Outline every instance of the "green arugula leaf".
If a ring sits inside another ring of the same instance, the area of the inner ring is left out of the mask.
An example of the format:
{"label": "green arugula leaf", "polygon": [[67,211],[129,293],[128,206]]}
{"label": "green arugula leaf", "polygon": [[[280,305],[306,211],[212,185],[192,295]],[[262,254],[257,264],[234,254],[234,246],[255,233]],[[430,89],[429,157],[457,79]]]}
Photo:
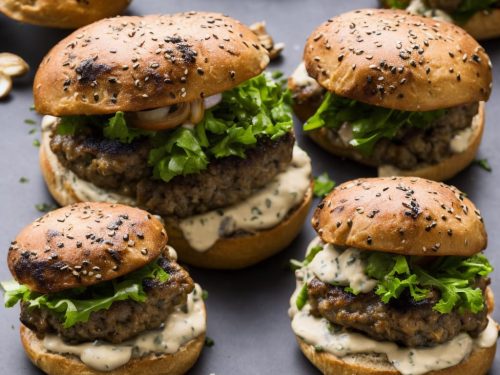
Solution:
{"label": "green arugula leaf", "polygon": [[307,287],[307,283],[304,283],[304,284],[299,292],[297,296],[296,303],[298,310],[302,310],[302,309],[305,305],[307,303],[308,295]]}
{"label": "green arugula leaf", "polygon": [[414,301],[421,301],[427,297],[431,289],[437,289],[441,294],[440,299],[433,308],[440,313],[449,313],[457,307],[460,311],[468,310],[474,313],[478,313],[484,309],[485,304],[482,291],[474,285],[477,277],[485,277],[494,271],[484,254],[478,254],[468,258],[460,257],[442,257],[425,269],[417,264],[419,259],[415,257],[405,257],[405,256],[374,252],[367,256],[367,266],[365,270],[367,275],[379,281],[375,291],[384,303],[388,303],[392,298],[397,299],[404,290],[408,289]]}
{"label": "green arugula leaf", "polygon": [[331,180],[327,172],[325,172],[320,175],[314,179],[314,185],[313,192],[316,197],[321,198],[325,197],[335,186],[335,181]]}
{"label": "green arugula leaf", "polygon": [[305,259],[301,262],[295,259],[291,259],[290,262],[290,266],[292,270],[295,270],[306,266],[310,264],[318,253],[323,250],[323,246],[319,245],[312,247],[308,253],[306,255]]}
{"label": "green arugula leaf", "polygon": [[134,128],[129,128],[126,123],[125,118],[124,112],[117,112],[114,116],[110,117],[107,121],[107,125],[103,129],[103,134],[106,138],[118,140],[123,143],[130,143],[134,140],[140,137],[145,136],[153,136],[155,132]]}
{"label": "green arugula leaf", "polygon": [[462,0],[458,9],[451,14],[452,18],[459,23],[465,23],[469,19],[476,13],[480,11],[484,11],[492,9],[500,2],[497,0]]}
{"label": "green arugula leaf", "polygon": [[385,3],[387,7],[391,8],[402,9],[407,9],[405,8],[409,5],[409,1],[407,0],[385,0]]}
{"label": "green arugula leaf", "polygon": [[369,156],[373,151],[374,146],[380,139],[384,138],[391,139],[395,137],[400,129],[404,127],[410,127],[426,129],[434,120],[444,115],[446,111],[442,110],[423,112],[418,112],[398,111],[370,105],[336,95],[328,92],[315,114],[305,123],[303,129],[306,131],[311,131],[323,127],[338,129],[345,123],[349,123],[352,128],[353,139],[349,143],[365,156]]}
{"label": "green arugula leaf", "polygon": [[489,172],[492,172],[492,168],[488,160],[489,159],[476,159],[474,162],[475,165],[477,165],[483,169]]}
{"label": "green arugula leaf", "polygon": [[109,281],[85,288],[74,289],[58,293],[48,294],[42,294],[30,291],[28,287],[13,281],[2,282],[0,285],[4,291],[5,307],[12,307],[20,301],[28,302],[30,308],[44,308],[59,314],[65,328],[69,328],[80,322],[87,322],[91,313],[109,308],[115,302],[130,299],[137,302],[145,302],[148,296],[143,289],[143,279],[155,279],[161,282],[167,282],[170,276],[158,263],[154,262],[117,280]]}

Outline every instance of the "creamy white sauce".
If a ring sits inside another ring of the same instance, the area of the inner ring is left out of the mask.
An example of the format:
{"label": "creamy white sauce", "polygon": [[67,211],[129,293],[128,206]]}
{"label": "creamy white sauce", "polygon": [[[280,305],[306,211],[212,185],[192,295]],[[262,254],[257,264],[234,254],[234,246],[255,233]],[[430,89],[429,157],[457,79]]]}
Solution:
{"label": "creamy white sauce", "polygon": [[304,87],[311,87],[315,90],[322,90],[321,86],[318,83],[314,78],[310,77],[306,69],[304,62],[301,62],[297,68],[295,70],[292,75],[292,79],[297,86]]}
{"label": "creamy white sauce", "polygon": [[[291,324],[293,332],[309,344],[338,357],[344,357],[361,353],[372,353],[385,354],[390,362],[402,375],[419,375],[453,366],[463,361],[472,351],[476,347],[486,348],[494,345],[498,337],[498,326],[490,317],[487,328],[476,339],[472,339],[468,334],[462,333],[446,343],[432,348],[410,348],[400,347],[394,343],[374,340],[363,334],[353,332],[347,329],[332,325],[327,319],[314,317],[310,312],[310,307],[308,303],[299,311],[296,306],[296,299],[303,285],[315,276],[319,278],[325,274],[325,280],[330,279],[336,279],[327,275],[326,269],[319,267],[319,272],[315,263],[330,263],[338,251],[328,245],[318,253],[309,265],[296,271],[297,286],[290,300],[289,314],[292,320]],[[306,254],[314,247],[323,244],[319,238],[315,238],[308,247]],[[345,273],[335,264],[332,268],[333,272]],[[321,256],[327,260],[322,260]]]}
{"label": "creamy white sauce", "polygon": [[340,250],[331,244],[323,245],[323,250],[316,255],[311,263],[307,266],[312,274],[325,283],[349,286],[355,291],[363,293],[368,293],[376,287],[377,281],[366,276],[365,271],[366,266],[364,261],[361,257],[361,251],[354,248],[348,248],[344,250]]}
{"label": "creamy white sauce", "polygon": [[256,193],[240,203],[226,208],[212,211],[185,219],[179,223],[184,236],[192,248],[201,252],[209,250],[221,236],[228,236],[239,230],[252,233],[256,231],[273,227],[280,223],[292,209],[302,202],[306,193],[310,186],[311,174],[311,162],[306,153],[295,145],[293,152],[293,159],[288,169],[284,172],[279,174],[267,185]]}
{"label": "creamy white sauce", "polygon": [[420,15],[442,21],[453,23],[452,17],[446,12],[440,9],[432,9],[422,0],[412,0],[406,9],[409,12],[415,14]]}
{"label": "creamy white sauce", "polygon": [[132,339],[121,344],[116,345],[98,341],[74,345],[66,344],[58,335],[47,335],[42,342],[46,350],[55,353],[76,355],[86,366],[99,371],[110,371],[124,365],[133,358],[138,358],[152,354],[173,354],[190,341],[198,337],[206,331],[206,320],[201,288],[197,283],[193,292],[188,295],[187,305],[176,308],[169,316],[162,329],[145,332]]}
{"label": "creamy white sauce", "polygon": [[450,148],[453,153],[461,153],[467,150],[467,149],[471,143],[474,132],[473,127],[467,127],[456,134],[452,139],[450,143]]}

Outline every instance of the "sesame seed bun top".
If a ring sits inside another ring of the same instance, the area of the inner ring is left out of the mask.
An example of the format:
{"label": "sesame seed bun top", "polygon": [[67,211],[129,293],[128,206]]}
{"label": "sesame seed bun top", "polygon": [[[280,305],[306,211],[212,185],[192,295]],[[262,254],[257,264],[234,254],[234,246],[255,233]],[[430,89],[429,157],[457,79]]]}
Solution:
{"label": "sesame seed bun top", "polygon": [[55,116],[111,114],[120,111],[140,111],[190,101],[219,93],[232,88],[262,72],[269,62],[268,52],[259,43],[258,37],[246,26],[231,18],[217,13],[188,12],[169,15],[152,15],[141,17],[120,17],[103,20],[79,29],[57,44],[42,61],[34,81],[34,92],[35,106],[38,112]]}
{"label": "sesame seed bun top", "polygon": [[73,288],[92,285],[122,276],[148,264],[157,258],[166,247],[167,235],[160,221],[143,210],[118,204],[98,203],[79,203],[55,210],[38,219],[23,229],[11,244],[8,254],[8,266],[15,279],[20,283],[28,286],[31,290],[43,293],[51,293]]}
{"label": "sesame seed bun top", "polygon": [[314,228],[324,242],[367,250],[419,256],[470,256],[484,250],[487,245],[487,236],[481,215],[474,205],[464,194],[454,187],[442,183],[415,177],[387,177],[358,179],[344,183],[333,190],[321,203],[315,211],[312,222]]}
{"label": "sesame seed bun top", "polygon": [[474,102],[487,100],[491,92],[492,73],[490,60],[482,47],[462,29],[452,24],[410,14],[403,11],[382,9],[377,10],[365,9],[346,13],[331,19],[316,29],[308,39],[304,53],[304,59],[308,73],[325,88],[333,93],[369,104],[394,109],[410,111],[426,111],[451,107]]}

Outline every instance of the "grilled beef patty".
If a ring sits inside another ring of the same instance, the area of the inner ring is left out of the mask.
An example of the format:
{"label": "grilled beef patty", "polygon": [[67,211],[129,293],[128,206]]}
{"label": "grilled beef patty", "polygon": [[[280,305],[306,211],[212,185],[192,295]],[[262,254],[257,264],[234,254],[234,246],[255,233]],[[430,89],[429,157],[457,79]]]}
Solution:
{"label": "grilled beef patty", "polygon": [[135,141],[130,144],[123,144],[117,141],[90,134],[72,136],[53,134],[50,146],[60,162],[79,177],[94,184],[99,187],[117,192],[135,198],[139,206],[155,214],[166,216],[186,217],[234,204],[248,197],[267,184],[278,174],[285,171],[291,161],[295,137],[291,132],[275,140],[261,138],[255,147],[247,150],[245,159],[234,156],[211,160],[206,170],[199,173],[175,177],[169,182],[153,179],[153,170],[148,164],[148,154],[153,146],[149,140],[145,139]]}
{"label": "grilled beef patty", "polygon": [[[447,342],[463,331],[475,337],[486,328],[488,322],[487,317],[487,308],[476,314],[466,310],[461,314],[455,310],[448,314],[442,314],[432,309],[440,297],[438,291],[433,291],[427,299],[416,303],[408,293],[404,293],[397,299],[386,304],[381,301],[379,296],[372,292],[355,295],[345,291],[343,286],[331,286],[314,277],[308,285],[308,293],[313,315],[320,316],[337,325],[362,332],[377,340],[395,342],[406,347],[420,347],[435,346]],[[489,283],[489,279],[479,279],[478,286],[484,291]]]}
{"label": "grilled beef patty", "polygon": [[58,334],[66,341],[70,343],[89,342],[96,340],[102,340],[116,344],[123,342],[137,335],[146,330],[159,328],[165,321],[175,306],[185,304],[187,296],[195,287],[189,274],[176,263],[162,257],[158,260],[160,265],[171,277],[165,282],[148,279],[144,280],[143,287],[147,295],[147,300],[143,303],[129,300],[114,302],[108,310],[102,310],[91,313],[89,321],[79,323],[69,328],[64,328],[60,316],[52,311],[44,308],[30,308],[28,303],[22,302],[20,321],[37,334],[38,338],[42,338],[47,334]]}

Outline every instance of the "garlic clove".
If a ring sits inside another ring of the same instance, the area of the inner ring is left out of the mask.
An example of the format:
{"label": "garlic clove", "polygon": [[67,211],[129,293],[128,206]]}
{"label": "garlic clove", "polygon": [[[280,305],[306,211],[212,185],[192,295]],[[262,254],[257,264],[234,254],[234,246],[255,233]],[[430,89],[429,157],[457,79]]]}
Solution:
{"label": "garlic clove", "polygon": [[17,77],[26,74],[29,70],[29,65],[20,57],[14,54],[5,52],[0,54],[0,72],[8,76],[13,77]]}

